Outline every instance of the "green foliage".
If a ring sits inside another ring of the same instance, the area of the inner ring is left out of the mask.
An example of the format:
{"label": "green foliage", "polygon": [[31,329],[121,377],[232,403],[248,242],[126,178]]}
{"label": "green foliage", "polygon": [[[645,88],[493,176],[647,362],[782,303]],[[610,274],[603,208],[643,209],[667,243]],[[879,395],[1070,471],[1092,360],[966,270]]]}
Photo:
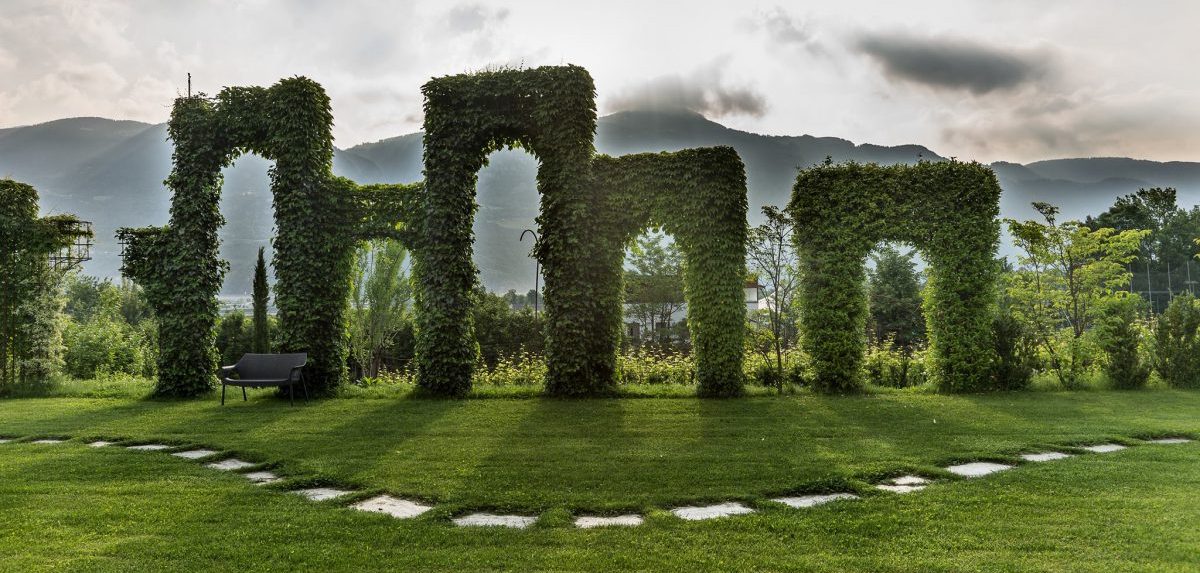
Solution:
{"label": "green foliage", "polygon": [[1036,344],[1031,338],[1025,325],[1007,310],[1003,310],[994,317],[993,324],[995,359],[993,378],[993,388],[999,390],[1020,390],[1028,387],[1033,375],[1037,349]]}
{"label": "green foliage", "polygon": [[478,287],[474,293],[474,304],[472,310],[475,340],[480,358],[487,369],[494,369],[501,362],[510,357],[531,356],[543,356],[545,348],[545,322],[541,315],[534,315],[531,307],[514,311],[503,296],[490,293]]}
{"label": "green foliage", "polygon": [[797,226],[805,231],[796,237],[803,286],[799,299],[804,348],[812,356],[816,388],[830,393],[861,390],[867,311],[864,264],[867,256],[880,241],[898,241],[913,244],[921,251],[930,267],[925,296],[931,378],[945,391],[977,391],[991,388],[992,309],[996,268],[992,258],[999,238],[998,209],[1000,189],[992,170],[978,164],[953,161],[890,166],[850,163],[837,165],[827,162],[799,172],[789,208]]}
{"label": "green foliage", "polygon": [[869,345],[864,362],[864,375],[867,381],[877,386],[900,388],[923,385],[928,379],[927,364],[927,351],[922,349],[902,348],[899,344],[888,338],[879,343]]}
{"label": "green foliage", "polygon": [[254,353],[270,353],[270,332],[268,315],[269,295],[269,287],[267,277],[266,264],[264,258],[264,248],[260,247],[258,253],[254,274],[252,289],[253,313],[253,322],[252,349]]}
{"label": "green foliage", "polygon": [[[155,337],[156,326],[154,319],[144,319],[132,324],[122,312],[128,299],[123,295],[133,289],[118,289],[107,281],[99,283],[95,305],[80,319],[67,317],[64,333],[66,374],[79,379],[93,379],[99,376],[112,375],[154,376],[158,346]],[[75,284],[86,284],[92,282],[84,280]]]}
{"label": "green foliage", "polygon": [[224,221],[219,211],[221,169],[247,151],[276,162],[270,173],[277,233],[273,243],[279,330],[279,351],[309,353],[305,376],[311,390],[328,391],[343,378],[347,353],[345,315],[350,288],[349,276],[356,242],[373,236],[401,234],[397,225],[420,186],[380,185],[360,188],[350,181],[332,176],[332,118],[329,99],[320,85],[304,77],[287,78],[270,87],[229,87],[210,99],[202,94],[176,99],[167,131],[175,146],[174,167],[166,183],[173,193],[170,225],[160,228],[120,229],[117,234],[126,245],[123,272],[143,285],[159,319],[161,348],[157,395],[193,396],[209,390],[215,378],[214,327],[217,321],[216,298],[226,266],[218,257],[217,231]]}
{"label": "green foliage", "polygon": [[672,329],[668,328],[674,314],[685,307],[682,260],[682,254],[674,243],[663,244],[663,234],[651,233],[636,238],[630,246],[628,261],[633,270],[625,274],[625,300],[627,304],[626,316],[631,317],[640,324],[642,335],[637,342],[648,341],[669,342]]}
{"label": "green foliage", "polygon": [[1105,372],[1112,386],[1119,389],[1139,389],[1147,384],[1150,374],[1151,368],[1141,357],[1139,350],[1143,336],[1142,330],[1138,322],[1139,299],[1131,296],[1127,296],[1115,300],[1108,304],[1098,322],[1097,331],[1108,360],[1105,366]]}
{"label": "green foliage", "polygon": [[1147,235],[1147,231],[1130,230],[1118,232],[1109,228],[1091,229],[1077,221],[1057,222],[1057,207],[1044,203],[1034,203],[1034,207],[1042,214],[1043,221],[1007,221],[1014,243],[1025,252],[1019,257],[1020,268],[1010,275],[1006,293],[1015,316],[1025,324],[1047,357],[1050,366],[1064,387],[1075,388],[1082,384],[1082,377],[1096,360],[1098,351],[1095,341],[1085,337],[1106,307],[1128,294],[1123,290],[1129,284],[1130,274],[1125,266],[1136,256],[1140,241]]}
{"label": "green foliage", "polygon": [[494,71],[437,78],[425,84],[425,202],[419,220],[422,229],[419,247],[414,250],[414,275],[416,279],[417,375],[424,390],[440,395],[462,395],[469,392],[477,351],[472,341],[471,291],[477,278],[471,252],[476,177],[491,152],[506,147],[521,147],[539,158],[538,187],[542,200],[538,224],[541,235],[536,254],[545,274],[547,393],[554,395],[592,395],[610,392],[616,385],[616,355],[622,327],[622,256],[631,239],[648,228],[662,227],[674,236],[685,256],[685,291],[689,308],[688,322],[696,348],[700,394],[729,395],[740,393],[745,221],[746,204],[744,167],[732,148],[689,150],[668,154],[643,154],[618,158],[594,157],[595,92],[591,76],[582,68],[567,66]]}
{"label": "green foliage", "polygon": [[1158,316],[1154,329],[1155,362],[1154,367],[1163,380],[1173,387],[1182,388],[1193,388],[1200,387],[1200,303],[1188,293],[1174,298],[1168,306],[1165,312]]}
{"label": "green foliage", "polygon": [[[775,367],[778,386],[782,391],[784,375],[783,353],[795,344],[799,333],[795,327],[794,300],[800,279],[794,242],[796,227],[789,213],[774,206],[763,206],[764,223],[749,230],[747,238],[747,259],[752,271],[756,273],[755,282],[762,281],[767,293],[765,300],[766,307],[750,315],[752,327],[764,322],[766,327],[753,332],[760,338],[764,337],[775,357]],[[755,318],[766,318],[762,322]]]}
{"label": "green foliage", "polygon": [[408,306],[411,300],[412,289],[404,267],[408,252],[400,241],[388,239],[377,239],[366,243],[358,250],[353,278],[349,331],[351,355],[355,361],[362,376],[375,377],[384,365],[385,352],[394,341],[397,335],[409,321]]}
{"label": "green foliage", "polygon": [[491,152],[506,147],[521,147],[539,157],[538,188],[542,201],[538,222],[541,238],[536,254],[544,270],[549,374],[547,389],[551,394],[590,394],[606,392],[612,386],[611,348],[603,321],[607,314],[595,308],[609,301],[591,295],[603,286],[590,265],[597,243],[587,204],[587,177],[594,149],[592,141],[596,127],[595,90],[591,77],[582,67],[566,66],[493,71],[436,78],[424,85],[424,158],[427,194],[421,219],[424,230],[420,248],[414,252],[414,273],[419,287],[416,299],[417,343],[417,371],[422,387],[435,394],[462,395],[469,391],[477,353],[472,340],[471,300],[477,272],[471,259],[476,177]]}
{"label": "green foliage", "polygon": [[77,218],[67,215],[38,218],[38,194],[34,187],[8,179],[0,179],[0,395],[16,392],[37,393],[48,388],[51,374],[57,370],[61,362],[61,333],[59,315],[63,302],[58,293],[61,274],[50,267],[49,255],[72,242],[77,237],[91,234],[76,228]]}
{"label": "green foliage", "polygon": [[243,355],[254,351],[255,338],[254,325],[247,322],[244,312],[235,311],[219,317],[216,328],[215,343],[221,365],[232,365],[239,361]]}
{"label": "green foliage", "polygon": [[697,391],[701,396],[734,396],[742,393],[745,310],[744,291],[747,232],[747,203],[744,167],[735,150],[726,146],[665,153],[632,154],[620,157],[597,156],[592,164],[592,187],[598,206],[594,221],[601,229],[605,246],[591,262],[597,279],[593,304],[609,313],[603,321],[604,327],[588,334],[596,341],[608,337],[603,347],[608,356],[614,355],[621,329],[622,257],[626,246],[646,229],[660,229],[672,235],[683,257],[684,294],[687,304],[687,321],[696,365]]}
{"label": "green foliage", "polygon": [[869,329],[873,344],[881,345],[886,341],[902,349],[911,349],[925,343],[925,321],[921,308],[922,301],[920,278],[915,266],[914,251],[903,254],[890,244],[884,244],[870,255],[876,266],[868,273]]}

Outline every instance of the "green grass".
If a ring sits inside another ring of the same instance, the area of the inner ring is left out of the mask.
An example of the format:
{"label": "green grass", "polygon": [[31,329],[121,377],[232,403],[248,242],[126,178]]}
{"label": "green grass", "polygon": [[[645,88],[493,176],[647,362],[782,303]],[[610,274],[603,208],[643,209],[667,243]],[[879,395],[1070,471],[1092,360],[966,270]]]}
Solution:
{"label": "green grass", "polygon": [[[498,392],[458,401],[345,397],[294,407],[264,396],[219,407],[215,400],[179,402],[113,398],[62,397],[0,401],[0,437],[73,436],[65,445],[0,444],[0,570],[287,570],[654,569],[981,571],[1190,571],[1200,566],[1200,444],[1141,445],[1113,454],[1089,454],[973,480],[954,479],[939,468],[951,462],[986,459],[1016,462],[1012,455],[1029,449],[1160,435],[1200,436],[1200,393],[1153,389],[1141,392],[1034,392],[965,396],[900,392],[850,397],[768,396],[722,401],[661,397],[576,401],[516,398]],[[292,481],[267,488],[165,454],[85,447],[90,437],[214,447],[275,468]],[[340,509],[346,500],[313,504],[281,490],[302,483],[339,484],[433,501],[438,508],[412,522]],[[534,530],[455,529],[448,517],[477,508],[541,515]],[[754,515],[697,523],[679,521],[664,510],[676,504],[741,499],[761,510]],[[768,502],[771,495],[831,489],[858,490],[865,499],[801,511]],[[569,526],[572,513],[632,511],[646,513],[647,524],[639,528],[580,531]],[[923,492],[899,496],[871,491],[872,480],[909,470],[944,479]]]}

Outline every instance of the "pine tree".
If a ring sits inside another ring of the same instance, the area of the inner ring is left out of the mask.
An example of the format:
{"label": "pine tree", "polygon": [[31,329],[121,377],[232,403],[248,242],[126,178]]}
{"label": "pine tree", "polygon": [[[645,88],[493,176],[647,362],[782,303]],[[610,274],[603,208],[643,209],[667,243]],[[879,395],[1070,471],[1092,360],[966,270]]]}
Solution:
{"label": "pine tree", "polygon": [[266,267],[264,259],[264,248],[260,247],[258,251],[258,257],[254,273],[253,290],[253,341],[252,348],[255,353],[270,353],[269,332],[267,310],[269,299],[269,286],[267,280]]}

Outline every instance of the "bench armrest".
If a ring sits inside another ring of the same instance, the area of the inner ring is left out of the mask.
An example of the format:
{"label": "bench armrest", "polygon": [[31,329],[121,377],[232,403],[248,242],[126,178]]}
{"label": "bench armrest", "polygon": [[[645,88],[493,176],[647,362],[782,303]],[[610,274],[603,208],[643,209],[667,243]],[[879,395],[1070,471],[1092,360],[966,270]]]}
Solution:
{"label": "bench armrest", "polygon": [[298,381],[302,379],[302,371],[305,366],[298,366],[292,368],[289,376],[289,380]]}
{"label": "bench armrest", "polygon": [[225,366],[220,367],[220,378],[228,378],[232,374],[237,372],[237,364],[233,365]]}

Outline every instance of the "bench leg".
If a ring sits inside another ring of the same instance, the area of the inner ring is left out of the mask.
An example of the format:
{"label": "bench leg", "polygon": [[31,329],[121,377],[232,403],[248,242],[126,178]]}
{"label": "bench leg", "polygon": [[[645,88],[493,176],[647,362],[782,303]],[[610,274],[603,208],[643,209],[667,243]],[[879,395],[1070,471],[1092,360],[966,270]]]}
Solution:
{"label": "bench leg", "polygon": [[309,399],[306,383],[302,381],[302,387],[304,394],[305,402],[308,403]]}
{"label": "bench leg", "polygon": [[225,396],[226,386],[223,382],[222,384],[221,403],[222,407],[223,406],[225,402]]}
{"label": "bench leg", "polygon": [[243,393],[243,397],[244,401],[247,401],[247,398],[246,389],[243,385],[242,389]]}
{"label": "bench leg", "polygon": [[292,385],[289,385],[289,396],[290,402],[294,407],[294,384],[290,384]]}

